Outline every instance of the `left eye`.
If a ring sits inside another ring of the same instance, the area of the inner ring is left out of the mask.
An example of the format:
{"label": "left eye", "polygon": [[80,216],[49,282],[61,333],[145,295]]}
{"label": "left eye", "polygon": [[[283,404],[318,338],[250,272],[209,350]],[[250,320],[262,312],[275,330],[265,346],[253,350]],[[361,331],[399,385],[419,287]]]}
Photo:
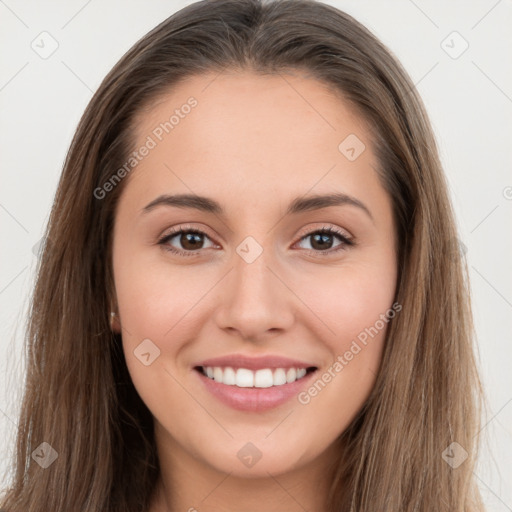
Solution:
{"label": "left eye", "polygon": [[[353,245],[353,241],[344,234],[332,228],[325,228],[320,230],[312,232],[303,237],[300,241],[309,239],[313,240],[310,243],[311,249],[307,248],[308,252],[314,251],[315,252],[326,253],[326,252],[330,253],[345,249],[348,246]],[[341,242],[333,249],[330,239],[338,238]]]}

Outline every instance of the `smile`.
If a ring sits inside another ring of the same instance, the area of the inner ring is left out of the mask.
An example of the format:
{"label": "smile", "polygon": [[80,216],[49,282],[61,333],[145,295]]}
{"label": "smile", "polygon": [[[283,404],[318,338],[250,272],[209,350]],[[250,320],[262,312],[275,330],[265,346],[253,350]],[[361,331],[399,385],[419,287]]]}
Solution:
{"label": "smile", "polygon": [[311,381],[318,372],[318,367],[258,368],[253,370],[241,367],[237,368],[233,366],[200,366],[193,367],[194,372],[207,394],[230,408],[245,412],[261,413],[271,410],[287,403],[310,385]]}
{"label": "smile", "polygon": [[313,371],[314,367],[306,368],[279,368],[275,369],[267,368],[259,369],[255,371],[245,368],[238,368],[214,366],[196,367],[205,376],[219,383],[229,386],[234,386],[242,388],[267,388],[281,386],[292,383],[303,378],[309,372]]}

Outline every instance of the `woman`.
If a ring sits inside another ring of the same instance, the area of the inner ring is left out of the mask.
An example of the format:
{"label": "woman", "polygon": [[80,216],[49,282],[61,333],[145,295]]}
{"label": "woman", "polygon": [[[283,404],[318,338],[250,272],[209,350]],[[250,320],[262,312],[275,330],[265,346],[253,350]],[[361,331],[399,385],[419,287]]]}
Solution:
{"label": "woman", "polygon": [[1,506],[8,511],[137,511],[162,512],[182,510],[463,511],[484,510],[472,472],[477,457],[481,388],[474,361],[468,288],[462,260],[452,255],[457,235],[444,177],[426,112],[406,72],[379,41],[349,15],[316,1],[218,0],[197,2],[174,14],[139,41],[108,74],[88,106],[70,148],[51,214],[28,329],[29,357],[26,389],[20,418],[14,476]]}

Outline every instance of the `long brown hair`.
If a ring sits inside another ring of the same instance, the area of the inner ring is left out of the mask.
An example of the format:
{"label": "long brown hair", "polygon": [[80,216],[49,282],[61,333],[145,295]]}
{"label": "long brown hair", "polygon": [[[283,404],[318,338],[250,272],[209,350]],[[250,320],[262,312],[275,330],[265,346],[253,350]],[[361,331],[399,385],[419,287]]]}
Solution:
{"label": "long brown hair", "polygon": [[[399,244],[396,300],[403,309],[390,323],[381,365],[373,391],[355,419],[339,438],[340,460],[329,479],[328,511],[475,512],[484,510],[473,476],[483,394],[474,356],[473,333],[466,264],[457,252],[457,232],[436,144],[425,110],[410,78],[388,49],[351,16],[315,0],[205,0],[190,5],[166,19],[133,46],[105,78],[85,111],[68,152],[48,224],[27,326],[27,373],[11,482],[1,506],[9,512],[143,512],[147,509],[159,472],[151,414],[136,392],[126,368],[120,336],[111,332],[108,315],[113,303],[111,244],[115,208],[126,179],[101,198],[93,192],[106,183],[134,149],[134,119],[152,102],[188,76],[231,69],[250,70],[258,73],[305,72],[326,84],[354,107],[372,132],[372,147],[379,160],[379,178],[392,199]],[[45,441],[58,453],[52,466],[42,469],[31,454]],[[458,467],[448,462],[456,450],[469,456]]]}

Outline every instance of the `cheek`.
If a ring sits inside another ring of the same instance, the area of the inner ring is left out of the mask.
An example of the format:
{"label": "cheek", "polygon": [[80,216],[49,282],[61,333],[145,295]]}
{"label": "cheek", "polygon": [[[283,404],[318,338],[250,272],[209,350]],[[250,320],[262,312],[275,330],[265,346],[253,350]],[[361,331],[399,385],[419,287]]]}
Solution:
{"label": "cheek", "polygon": [[191,406],[178,383],[183,381],[184,376],[178,363],[181,351],[190,337],[187,312],[198,300],[198,291],[185,286],[179,272],[165,275],[165,269],[149,262],[120,260],[116,277],[116,289],[122,328],[122,344],[128,370],[135,388],[143,401],[155,417],[165,416],[169,407],[174,413],[185,414]]}
{"label": "cheek", "polygon": [[[393,306],[393,286],[379,288],[372,284],[359,280],[352,285],[346,280],[342,291],[332,283],[328,294],[318,295],[318,310],[324,312],[322,319],[334,332],[322,339],[328,348],[332,359],[325,367],[320,369],[314,381],[297,398],[300,405],[305,428],[312,430],[322,424],[322,435],[327,439],[333,439],[348,427],[362,407],[372,391],[379,368],[386,334],[390,320],[397,314]],[[329,293],[331,300],[326,300]]]}
{"label": "cheek", "polygon": [[347,350],[354,339],[363,339],[366,332],[377,324],[378,331],[384,330],[381,320],[392,305],[396,286],[396,276],[393,262],[391,259],[387,265],[363,264],[351,264],[335,269],[315,280],[315,287],[306,279],[301,279],[298,293],[307,298],[307,304],[315,314],[317,325],[323,325],[322,332],[326,333],[322,340],[330,345],[332,353],[340,354]]}
{"label": "cheek", "polygon": [[302,286],[308,286],[308,304],[316,315],[309,327],[313,329],[313,321],[316,326],[321,325],[322,341],[328,348],[332,359],[319,373],[315,385],[308,389],[299,402],[305,405],[314,402],[320,416],[327,412],[331,417],[329,421],[336,417],[335,425],[346,424],[356,414],[371,391],[379,368],[386,335],[390,321],[397,315],[400,309],[393,306],[396,284],[396,273],[393,256],[391,253],[388,259],[366,264],[358,263],[353,265],[349,264],[332,272],[328,277],[318,280],[314,288],[302,280]]}
{"label": "cheek", "polygon": [[[164,259],[142,251],[123,251],[120,245],[118,251],[114,253],[114,275],[118,305],[122,328],[122,342],[127,366],[134,384],[142,399],[154,412],[162,401],[157,398],[165,390],[165,394],[174,397],[181,397],[181,391],[171,376],[175,377],[180,381],[185,378],[188,367],[183,362],[183,356],[190,341],[197,338],[197,329],[202,317],[208,317],[209,310],[205,312],[207,301],[201,300],[218,279],[213,274],[169,265]],[[148,356],[140,357],[149,352],[151,363],[146,367]]]}
{"label": "cheek", "polygon": [[114,262],[116,290],[120,316],[126,334],[154,338],[160,340],[165,337],[177,322],[182,318],[186,325],[186,314],[207,290],[204,277],[200,272],[189,272],[185,275],[182,269],[163,263],[161,258],[147,257],[143,254],[130,257],[121,256],[121,250],[118,256],[114,253]]}
{"label": "cheek", "polygon": [[402,307],[393,303],[396,285],[396,268],[394,262],[394,254],[381,258],[378,264],[374,261],[368,264],[347,265],[342,269],[337,269],[330,279],[325,279],[323,288],[308,296],[313,310],[320,312],[322,322],[329,327],[329,334],[322,339],[328,347],[332,358],[331,363],[321,370],[312,385],[298,398],[300,403],[315,410],[316,421],[326,426],[330,434],[335,436],[337,430],[346,428],[360,409],[372,390],[380,364],[385,338],[390,321],[397,315]]}

